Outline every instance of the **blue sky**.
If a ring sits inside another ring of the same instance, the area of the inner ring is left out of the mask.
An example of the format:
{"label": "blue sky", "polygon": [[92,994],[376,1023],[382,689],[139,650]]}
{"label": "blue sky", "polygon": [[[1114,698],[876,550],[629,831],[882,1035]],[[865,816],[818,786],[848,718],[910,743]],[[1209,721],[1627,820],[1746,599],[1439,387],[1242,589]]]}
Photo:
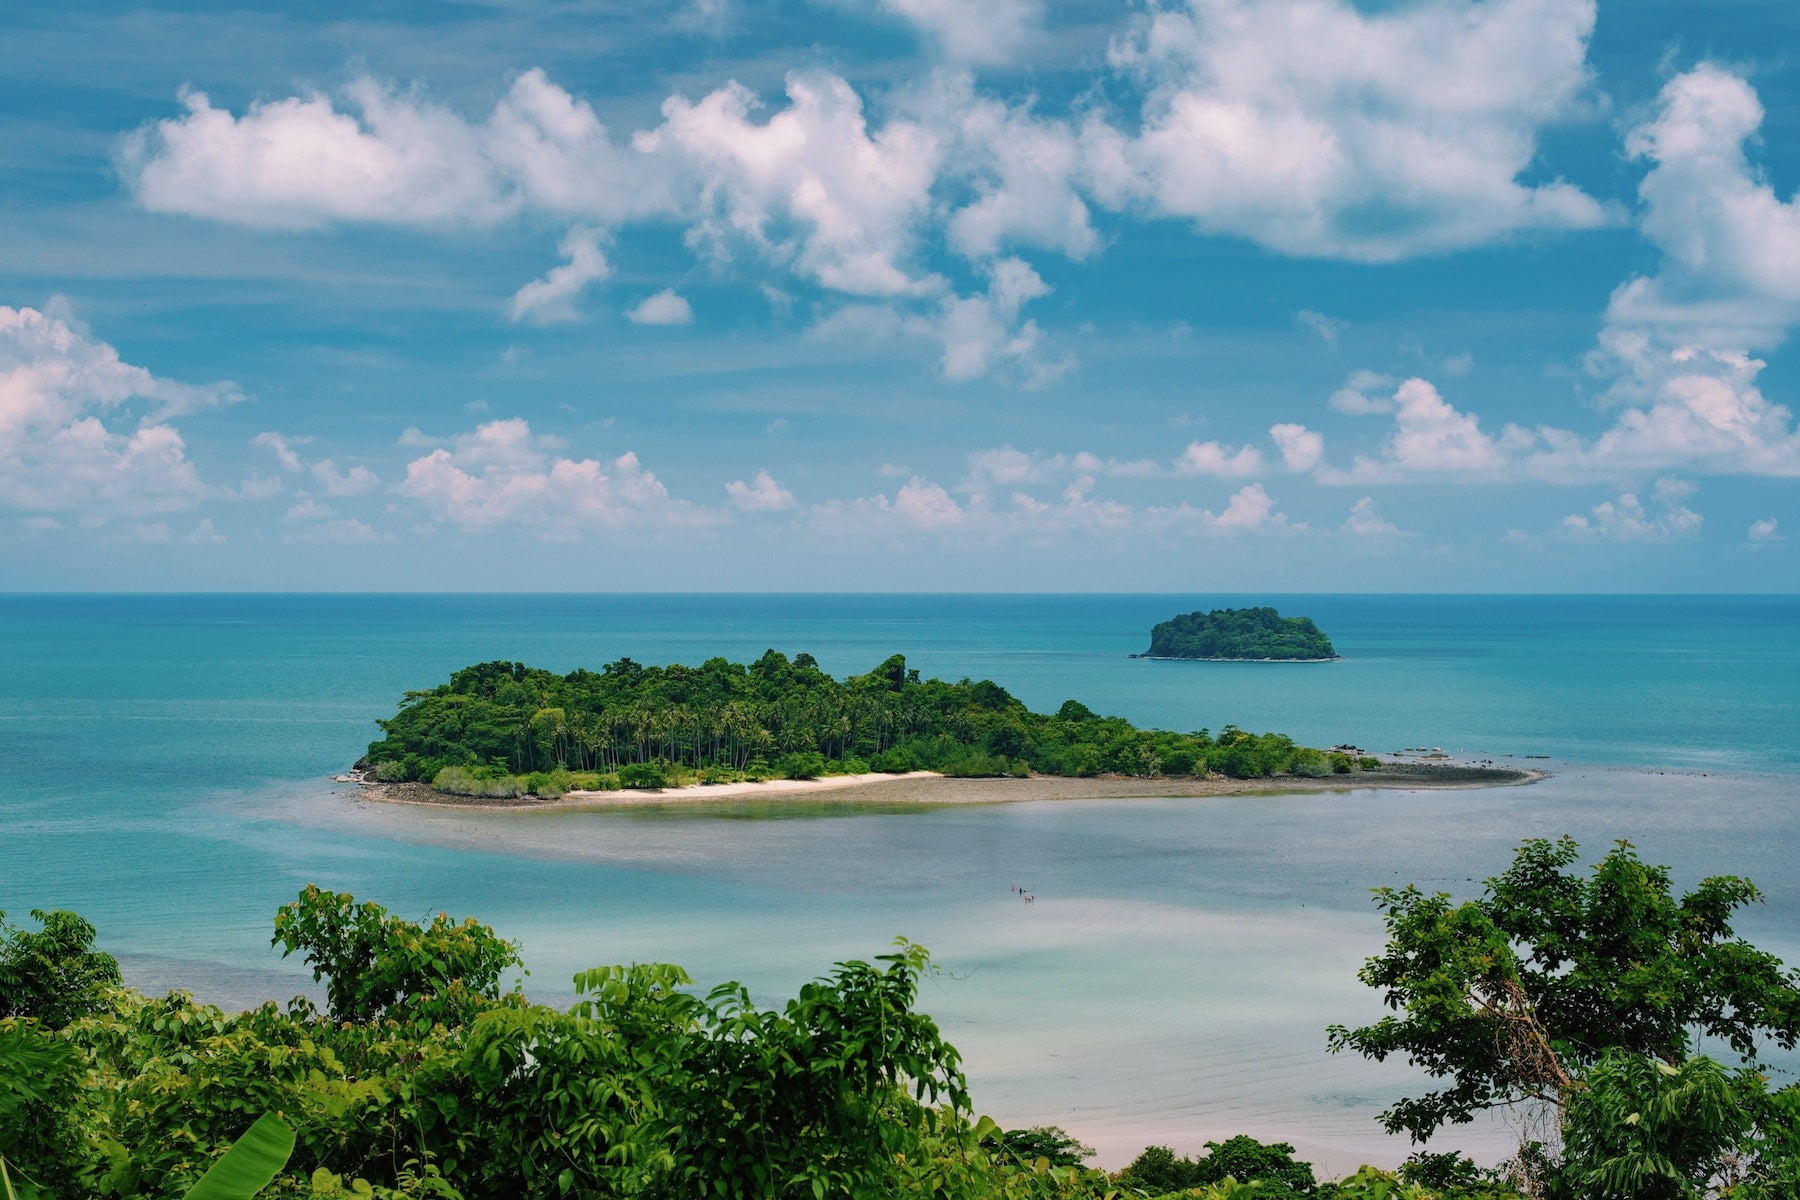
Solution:
{"label": "blue sky", "polygon": [[10,6],[0,18],[10,62],[0,89],[0,589],[1587,590],[1797,590],[1800,577],[1795,326],[1800,323],[1800,8],[1788,2],[1203,0],[1147,6],[1037,0],[691,0],[668,4],[493,2]]}

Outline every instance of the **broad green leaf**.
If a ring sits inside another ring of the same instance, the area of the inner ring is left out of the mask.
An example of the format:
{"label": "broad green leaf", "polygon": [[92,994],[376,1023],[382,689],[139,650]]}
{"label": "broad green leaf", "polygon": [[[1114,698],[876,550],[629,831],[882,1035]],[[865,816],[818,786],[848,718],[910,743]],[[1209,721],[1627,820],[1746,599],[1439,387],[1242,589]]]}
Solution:
{"label": "broad green leaf", "polygon": [[250,1200],[282,1170],[292,1153],[295,1142],[294,1130],[273,1113],[264,1113],[227,1151],[185,1195],[184,1200]]}

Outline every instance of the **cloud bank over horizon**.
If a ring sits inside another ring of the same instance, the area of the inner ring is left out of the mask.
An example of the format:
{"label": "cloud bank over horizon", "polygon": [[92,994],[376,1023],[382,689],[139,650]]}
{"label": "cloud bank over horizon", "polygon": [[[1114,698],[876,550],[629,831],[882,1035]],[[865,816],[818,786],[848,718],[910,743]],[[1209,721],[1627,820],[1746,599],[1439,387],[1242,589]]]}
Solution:
{"label": "cloud bank over horizon", "polygon": [[[1755,570],[1793,569],[1778,531],[1800,463],[1786,346],[1800,315],[1800,206],[1790,168],[1800,96],[1784,79],[1722,55],[1673,67],[1596,60],[1594,0],[1416,0],[1371,11],[1344,0],[1190,0],[1105,19],[1018,0],[986,6],[923,0],[854,7],[821,0],[817,13],[853,48],[826,56],[778,40],[712,64],[721,47],[757,44],[748,11],[695,12],[662,82],[613,96],[545,44],[487,76],[492,90],[356,61],[337,83],[252,88],[186,70],[173,113],[117,121],[108,146],[122,212],[180,246],[199,279],[285,279],[292,299],[253,301],[305,311],[304,384],[232,349],[209,370],[199,335],[152,371],[104,340],[122,308],[16,295],[0,313],[0,510],[32,547],[78,537],[166,544],[187,554],[249,538],[293,546],[417,546],[464,538],[627,547],[797,545],[826,563],[869,550],[1040,558],[1052,546],[1144,549],[1243,543],[1244,560],[1406,553],[1419,578],[1470,554],[1712,545],[1734,526]],[[455,378],[429,369],[436,339],[494,347]],[[1563,313],[1555,356],[1533,358],[1526,323],[1547,302]],[[1482,274],[1503,281],[1513,261],[1535,273],[1500,290],[1524,299],[1483,322]],[[446,401],[407,381],[422,366]]]}

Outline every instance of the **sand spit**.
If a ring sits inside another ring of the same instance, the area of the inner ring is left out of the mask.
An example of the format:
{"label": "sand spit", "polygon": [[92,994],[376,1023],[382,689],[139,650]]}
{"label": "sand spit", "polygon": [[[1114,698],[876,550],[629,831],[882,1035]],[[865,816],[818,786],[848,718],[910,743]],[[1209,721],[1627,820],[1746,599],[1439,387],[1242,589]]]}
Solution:
{"label": "sand spit", "polygon": [[357,778],[363,796],[383,801],[468,809],[596,809],[710,803],[722,800],[819,799],[886,804],[946,805],[1143,797],[1154,798],[1248,794],[1284,794],[1373,789],[1462,789],[1526,785],[1547,777],[1539,770],[1396,762],[1375,770],[1317,778],[1283,776],[1248,780],[1223,778],[1094,776],[1084,778],[1036,775],[1026,778],[952,778],[928,772],[834,776],[811,780],[788,780],[599,792],[571,792],[559,798],[521,797],[506,799],[460,797],[439,792],[422,783],[384,784]]}

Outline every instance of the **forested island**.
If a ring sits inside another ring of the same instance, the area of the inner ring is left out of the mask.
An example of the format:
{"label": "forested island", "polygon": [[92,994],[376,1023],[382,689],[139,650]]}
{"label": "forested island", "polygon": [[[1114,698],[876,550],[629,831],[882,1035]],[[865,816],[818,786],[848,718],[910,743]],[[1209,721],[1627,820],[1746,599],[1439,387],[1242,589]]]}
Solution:
{"label": "forested island", "polygon": [[1152,627],[1150,648],[1139,658],[1223,661],[1325,661],[1340,658],[1328,638],[1309,617],[1282,618],[1274,607],[1254,607],[1239,609],[1223,609],[1179,615]]}
{"label": "forested island", "polygon": [[923,679],[896,654],[865,674],[836,680],[807,653],[788,657],[771,649],[750,665],[712,658],[698,666],[651,667],[621,657],[598,672],[582,669],[562,675],[512,662],[488,662],[456,671],[445,685],[406,694],[396,715],[379,723],[384,736],[370,745],[362,766],[382,782],[420,781],[449,794],[486,797],[553,796],[568,792],[926,770],[952,776],[1095,776],[1260,778],[1276,775],[1323,777],[1378,767],[1378,760],[1300,746],[1282,733],[1255,734],[1227,725],[1216,734],[1143,729],[1069,699],[1053,714],[1036,713],[993,681]]}

